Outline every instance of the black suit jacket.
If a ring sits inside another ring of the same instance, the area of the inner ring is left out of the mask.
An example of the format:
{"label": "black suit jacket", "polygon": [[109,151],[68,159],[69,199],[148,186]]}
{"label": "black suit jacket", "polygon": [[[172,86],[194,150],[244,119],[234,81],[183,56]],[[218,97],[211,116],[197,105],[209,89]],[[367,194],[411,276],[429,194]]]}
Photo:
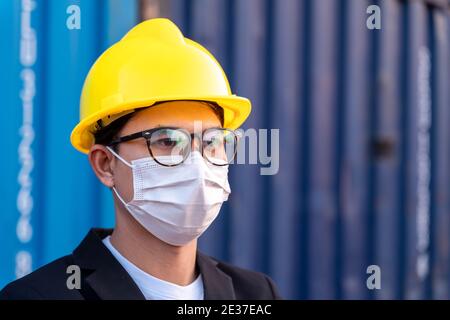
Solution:
{"label": "black suit jacket", "polygon": [[[111,299],[144,300],[144,296],[127,272],[104,245],[102,239],[112,233],[112,229],[92,229],[72,254],[63,257],[48,264],[26,276],[7,285],[0,293],[0,299],[63,299],[86,300]],[[238,299],[281,299],[274,284],[270,278],[264,274],[239,268],[216,260],[197,251],[196,263],[203,279],[205,300]],[[71,273],[67,274],[67,268],[70,264],[80,266],[81,274],[81,289],[67,289],[67,280]]]}

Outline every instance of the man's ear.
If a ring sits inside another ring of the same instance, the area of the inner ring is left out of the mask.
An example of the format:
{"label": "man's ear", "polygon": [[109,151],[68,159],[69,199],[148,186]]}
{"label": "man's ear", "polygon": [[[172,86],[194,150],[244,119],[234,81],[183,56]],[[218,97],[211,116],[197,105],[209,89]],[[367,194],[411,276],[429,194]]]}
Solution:
{"label": "man's ear", "polygon": [[90,151],[88,155],[89,161],[96,175],[101,182],[106,186],[110,188],[114,187],[113,167],[114,157],[105,146],[98,144],[94,144],[90,149]]}

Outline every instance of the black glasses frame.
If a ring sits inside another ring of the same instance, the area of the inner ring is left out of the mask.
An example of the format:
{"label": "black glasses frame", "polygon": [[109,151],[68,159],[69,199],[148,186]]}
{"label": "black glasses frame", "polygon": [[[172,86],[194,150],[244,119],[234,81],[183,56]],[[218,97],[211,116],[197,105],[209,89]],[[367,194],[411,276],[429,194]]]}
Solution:
{"label": "black glasses frame", "polygon": [[[191,133],[185,129],[177,127],[165,126],[167,127],[157,127],[127,135],[116,139],[109,143],[108,146],[112,147],[118,144],[140,138],[144,138],[146,142],[150,155],[159,165],[170,167],[177,166],[183,163],[187,158],[191,152],[192,139],[198,137],[201,142],[201,148],[200,146],[201,155],[209,162],[214,165],[219,166],[224,166],[229,165],[231,161],[235,158],[237,151],[237,145],[239,140],[236,131],[228,128],[216,127],[208,128],[202,131],[200,135],[195,133]],[[183,159],[180,163],[172,165],[164,164],[158,161],[156,157],[153,155],[151,145],[150,147],[151,138],[152,134],[157,131],[167,129],[175,130],[183,132],[190,138],[189,145],[189,152],[185,155]],[[203,138],[204,134],[211,130],[217,130],[228,131],[232,133],[234,138],[234,149],[233,156],[229,162],[225,164],[218,164],[214,163],[207,158],[209,157],[204,157],[203,152]]]}

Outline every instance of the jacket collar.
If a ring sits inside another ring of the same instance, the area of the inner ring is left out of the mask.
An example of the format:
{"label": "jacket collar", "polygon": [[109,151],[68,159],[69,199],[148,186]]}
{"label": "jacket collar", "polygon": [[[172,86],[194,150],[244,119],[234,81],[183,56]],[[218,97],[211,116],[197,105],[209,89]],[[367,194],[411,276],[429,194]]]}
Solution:
{"label": "jacket collar", "polygon": [[[73,253],[74,261],[81,269],[88,270],[85,280],[87,283],[100,299],[111,300],[143,300],[145,298],[133,280],[127,272],[104,245],[101,240],[111,234],[113,229],[91,229],[90,231]],[[219,263],[211,258],[197,251],[196,262],[203,279],[204,289],[204,300],[235,299],[235,294],[231,278],[219,268]]]}
{"label": "jacket collar", "polygon": [[196,262],[202,276],[203,281],[204,285],[204,300],[232,300],[236,299],[233,285],[231,277],[224,273],[219,267],[219,263],[211,258],[203,254],[197,250]]}

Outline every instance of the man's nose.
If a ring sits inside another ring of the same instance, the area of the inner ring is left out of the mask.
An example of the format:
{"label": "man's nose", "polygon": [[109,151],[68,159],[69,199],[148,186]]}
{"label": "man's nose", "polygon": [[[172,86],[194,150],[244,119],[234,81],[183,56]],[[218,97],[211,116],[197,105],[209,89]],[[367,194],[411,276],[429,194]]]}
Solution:
{"label": "man's nose", "polygon": [[193,151],[197,151],[201,152],[201,138],[196,135],[192,135],[191,138],[191,150]]}

